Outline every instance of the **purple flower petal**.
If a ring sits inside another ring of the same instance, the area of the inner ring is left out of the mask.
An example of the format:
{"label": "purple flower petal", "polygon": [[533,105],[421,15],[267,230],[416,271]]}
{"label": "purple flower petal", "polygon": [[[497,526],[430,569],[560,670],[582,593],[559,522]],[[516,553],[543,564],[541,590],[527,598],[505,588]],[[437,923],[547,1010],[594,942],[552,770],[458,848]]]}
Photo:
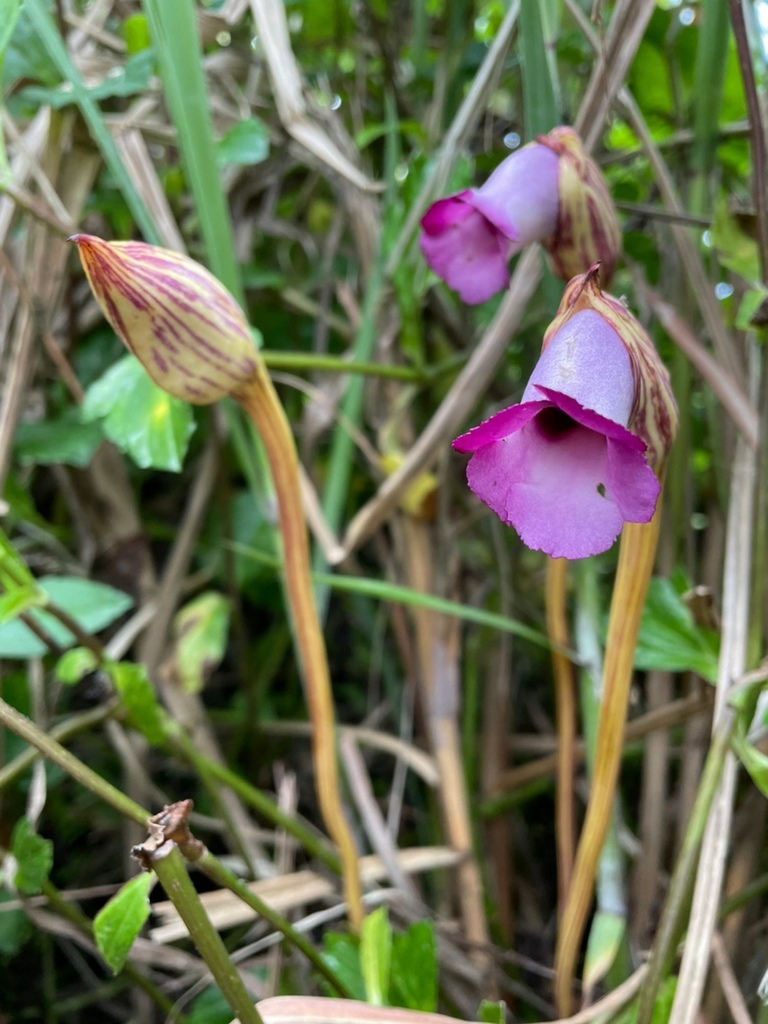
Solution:
{"label": "purple flower petal", "polygon": [[513,153],[502,162],[480,188],[471,191],[466,201],[485,216],[496,228],[516,244],[515,252],[532,243],[553,237],[557,228],[559,206],[558,177],[559,156],[551,149],[538,143],[532,143]]}
{"label": "purple flower petal", "polygon": [[625,428],[580,405],[576,401],[549,388],[540,388],[547,401],[526,403],[504,410],[453,442],[457,450],[474,452],[466,470],[469,486],[505,523],[514,527],[526,545],[555,557],[582,558],[605,551],[613,544],[625,522],[648,522],[652,517],[660,489],[659,482],[644,458],[645,444]]}
{"label": "purple flower petal", "polygon": [[459,197],[453,197],[436,203],[423,218],[422,225],[425,229],[418,242],[429,266],[468,304],[480,304],[509,284],[508,262],[511,246],[507,239],[484,217]]}
{"label": "purple flower petal", "polygon": [[509,284],[508,260],[528,243],[552,237],[556,230],[559,204],[558,191],[558,157],[550,148],[536,143],[525,147],[504,160],[481,188],[468,190],[440,200],[431,206],[421,221],[423,231],[418,242],[429,266],[470,305],[485,301]]}

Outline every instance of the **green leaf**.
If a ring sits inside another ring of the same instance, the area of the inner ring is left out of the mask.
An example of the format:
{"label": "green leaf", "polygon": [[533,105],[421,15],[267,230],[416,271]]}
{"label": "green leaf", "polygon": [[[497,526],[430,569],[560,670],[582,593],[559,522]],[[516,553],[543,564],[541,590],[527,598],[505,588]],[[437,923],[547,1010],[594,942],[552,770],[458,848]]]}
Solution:
{"label": "green leaf", "polygon": [[17,863],[17,869],[14,881],[15,888],[26,895],[34,895],[39,893],[43,884],[48,878],[53,862],[53,843],[35,833],[28,819],[24,816],[16,823],[11,840],[11,851]]}
{"label": "green leaf", "polygon": [[751,284],[760,285],[760,271],[757,245],[755,241],[740,229],[736,221],[729,212],[727,201],[724,197],[716,206],[715,215],[711,235],[720,263],[726,268],[738,274]]}
{"label": "green leaf", "polygon": [[71,417],[65,417],[58,420],[47,420],[36,423],[19,424],[14,439],[14,448],[15,456],[22,465],[40,465],[63,464],[82,468],[89,464],[94,453],[103,440],[104,436],[99,424],[85,423]]}
{"label": "green leaf", "polygon": [[132,55],[148,49],[150,45],[150,38],[147,17],[143,14],[133,14],[126,18],[123,24],[123,38],[125,38],[127,54]]}
{"label": "green leaf", "polygon": [[437,1009],[438,987],[438,953],[433,924],[429,921],[421,921],[411,925],[406,932],[393,936],[390,978],[390,1001],[392,1005],[424,1012],[433,1012]]}
{"label": "green leaf", "polygon": [[392,948],[392,932],[386,907],[380,907],[364,919],[361,931],[360,948],[360,960],[367,1001],[374,1006],[387,1006]]}
{"label": "green leaf", "polygon": [[[76,577],[41,577],[37,582],[38,589],[46,598],[66,611],[86,633],[95,633],[109,625],[133,606],[133,599],[128,595],[107,585]],[[0,657],[24,659],[43,656],[47,651],[46,645],[22,622],[15,620],[0,625]],[[41,609],[33,609],[29,614],[61,648],[70,648],[75,642],[75,637],[51,614]]]}
{"label": "green leaf", "polygon": [[635,658],[635,665],[639,670],[694,671],[713,683],[717,677],[719,641],[716,632],[697,626],[689,609],[683,601],[681,588],[668,579],[655,578],[651,581],[642,617],[640,632]]}
{"label": "green leaf", "polygon": [[[360,951],[357,941],[349,936],[336,933],[325,933],[323,939],[325,947],[321,954],[323,959],[348,990],[352,998],[361,1001],[366,1001],[366,989],[361,970]],[[330,987],[324,983],[326,990]]]}
{"label": "green leaf", "polygon": [[506,1018],[506,1004],[502,1001],[497,1001],[483,1000],[480,1005],[478,1013],[479,1015],[479,1020],[485,1024],[505,1024]]}
{"label": "green leaf", "polygon": [[216,145],[216,163],[221,167],[232,165],[237,166],[251,166],[264,161],[269,155],[269,138],[267,126],[258,117],[249,117],[235,124]]}
{"label": "green leaf", "polygon": [[220,662],[226,649],[229,626],[229,601],[219,593],[211,591],[200,595],[179,611],[174,620],[174,630],[176,642],[176,664],[182,686],[187,693],[195,693],[201,690],[210,674]]}
{"label": "green leaf", "polygon": [[85,422],[101,419],[104,432],[122,451],[130,455],[140,467],[180,471],[189,439],[195,428],[191,407],[167,394],[152,382],[134,356],[128,355],[121,359],[88,389],[82,408],[82,416]]}
{"label": "green leaf", "polygon": [[10,892],[0,890],[0,958],[15,956],[25,943],[31,939],[34,933],[32,925],[24,911],[17,909],[7,911],[2,909],[2,904],[14,898]]}
{"label": "green leaf", "polygon": [[164,743],[165,735],[160,708],[153,688],[144,665],[127,662],[107,664],[106,669],[113,681],[127,711],[130,724],[144,735],[151,745],[159,746]]}
{"label": "green leaf", "polygon": [[143,872],[124,884],[121,888],[98,913],[94,920],[94,935],[99,950],[109,966],[115,974],[122,970],[131,947],[149,916],[150,908],[148,896],[153,883],[153,874]]}
{"label": "green leaf", "polygon": [[[117,67],[95,86],[86,90],[91,99],[99,101],[115,97],[128,97],[141,92],[148,88],[154,65],[154,55],[150,48],[128,57],[123,67]],[[65,81],[62,85],[52,88],[37,86],[30,86],[21,91],[21,97],[38,104],[50,104],[55,110],[81,102],[70,82]]]}
{"label": "green leaf", "polygon": [[81,678],[91,672],[98,666],[99,662],[94,652],[87,648],[79,647],[69,651],[60,658],[54,670],[55,677],[64,684],[73,685],[79,682]]}
{"label": "green leaf", "polygon": [[616,914],[599,910],[594,916],[590,930],[583,972],[583,989],[589,992],[604,978],[614,962],[623,942],[626,929],[626,922],[624,918]]}

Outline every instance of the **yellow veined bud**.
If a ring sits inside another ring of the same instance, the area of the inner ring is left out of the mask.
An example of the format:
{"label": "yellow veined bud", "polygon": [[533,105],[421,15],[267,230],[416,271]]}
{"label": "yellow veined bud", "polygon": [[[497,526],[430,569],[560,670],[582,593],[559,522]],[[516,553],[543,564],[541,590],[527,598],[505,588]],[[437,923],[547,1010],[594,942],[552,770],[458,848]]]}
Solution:
{"label": "yellow veined bud", "polygon": [[556,234],[544,243],[549,253],[555,274],[565,280],[582,273],[595,262],[601,262],[601,278],[606,283],[610,283],[621,249],[621,235],[614,204],[601,171],[584,150],[580,137],[571,127],[557,127],[545,136],[540,136],[537,141],[553,150],[558,156],[558,185],[559,207]]}
{"label": "yellow veined bud", "polygon": [[76,243],[89,284],[108,322],[129,350],[138,358],[153,382],[175,397],[194,404],[209,404],[236,391],[260,372],[261,363],[245,314],[228,290],[206,269],[185,255],[141,242],[108,242],[90,235],[78,234],[69,239]]}
{"label": "yellow veined bud", "polygon": [[599,314],[623,342],[630,358],[634,381],[634,399],[627,427],[644,441],[647,447],[646,456],[649,464],[658,471],[671,447],[677,432],[679,417],[667,370],[660,358],[654,344],[642,326],[620,300],[602,292],[598,284],[598,272],[602,273],[602,268],[595,263],[587,273],[576,276],[566,286],[557,314],[545,333],[542,351],[568,320],[581,311],[591,310]]}

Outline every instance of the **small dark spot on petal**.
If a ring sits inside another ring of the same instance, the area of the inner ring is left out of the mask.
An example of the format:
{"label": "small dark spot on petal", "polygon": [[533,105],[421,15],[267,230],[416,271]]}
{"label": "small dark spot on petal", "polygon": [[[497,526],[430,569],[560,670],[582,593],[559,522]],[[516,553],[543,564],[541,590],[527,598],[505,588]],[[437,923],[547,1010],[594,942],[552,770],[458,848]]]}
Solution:
{"label": "small dark spot on petal", "polygon": [[597,491],[602,497],[606,497],[606,486],[602,483],[597,484]]}

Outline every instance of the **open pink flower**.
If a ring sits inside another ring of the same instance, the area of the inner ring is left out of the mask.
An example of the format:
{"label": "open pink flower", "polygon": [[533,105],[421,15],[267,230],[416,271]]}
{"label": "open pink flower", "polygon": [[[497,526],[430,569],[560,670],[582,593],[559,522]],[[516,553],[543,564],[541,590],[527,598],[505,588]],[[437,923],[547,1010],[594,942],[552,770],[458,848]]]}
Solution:
{"label": "open pink flower", "polygon": [[423,218],[419,243],[427,263],[467,304],[479,304],[507,286],[509,281],[508,260],[532,242],[541,242],[549,251],[554,272],[565,279],[586,271],[593,262],[601,260],[604,281],[611,277],[620,249],[620,236],[616,213],[600,170],[584,151],[579,137],[573,129],[560,127],[507,157],[480,188],[467,190],[433,203]]}
{"label": "open pink flower", "polygon": [[538,143],[533,143],[512,154],[500,164],[481,188],[468,190],[438,201],[431,206],[421,221],[423,232],[418,242],[428,264],[466,303],[479,304],[508,285],[508,260],[515,254],[534,241],[554,234],[557,225],[558,203],[558,157],[552,150]]}
{"label": "open pink flower", "polygon": [[[569,285],[564,302],[570,301],[546,336],[543,352],[518,405],[502,411],[452,442],[456,451],[473,453],[466,472],[469,486],[505,523],[514,527],[526,545],[554,557],[581,558],[605,551],[614,543],[625,522],[650,522],[661,487],[653,467],[659,467],[675,433],[676,412],[665,370],[659,361],[635,350],[635,337],[622,329],[622,316],[591,302],[589,274]],[[657,399],[650,431],[645,398]],[[625,309],[624,316],[636,331],[643,330]]]}

